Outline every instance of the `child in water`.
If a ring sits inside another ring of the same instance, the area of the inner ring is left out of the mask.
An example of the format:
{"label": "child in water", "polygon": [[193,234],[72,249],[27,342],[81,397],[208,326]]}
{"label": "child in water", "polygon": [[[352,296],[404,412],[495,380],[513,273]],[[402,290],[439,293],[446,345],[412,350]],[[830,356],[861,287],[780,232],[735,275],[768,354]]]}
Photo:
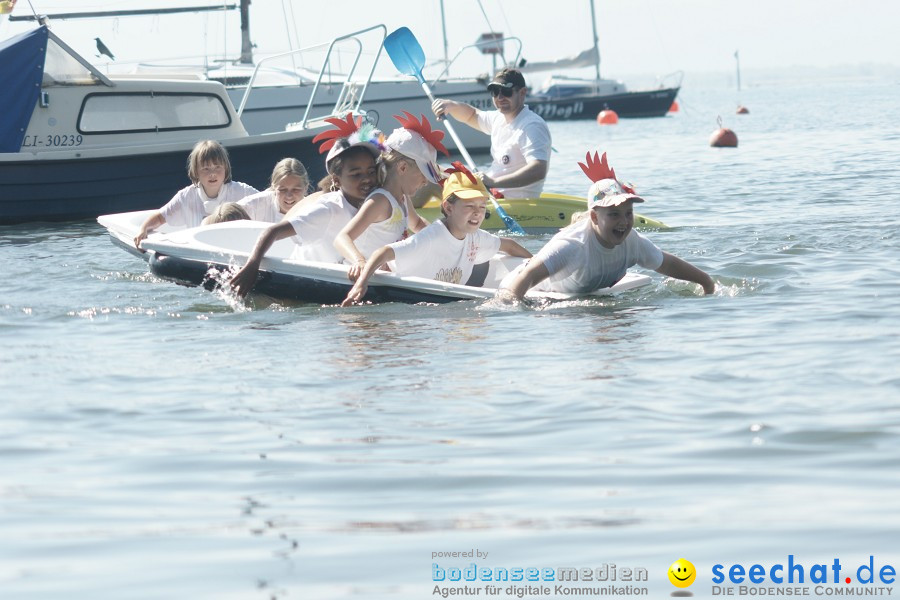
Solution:
{"label": "child in water", "polygon": [[410,199],[415,193],[429,182],[438,183],[439,170],[436,164],[437,151],[449,154],[441,141],[444,132],[431,129],[430,123],[423,115],[421,121],[406,111],[405,118],[395,116],[402,126],[393,131],[384,143],[386,150],[380,158],[378,163],[380,187],[372,191],[359,211],[337,236],[333,244],[350,266],[348,277],[355,282],[371,253],[385,245],[405,238],[409,229],[415,233],[426,227],[428,223],[418,215]]}
{"label": "child in water", "polygon": [[340,263],[343,257],[336,251],[333,244],[335,237],[354,216],[377,183],[376,160],[382,151],[380,131],[367,128],[360,134],[361,118],[355,119],[349,114],[345,120],[336,118],[325,119],[336,128],[322,133],[313,138],[314,142],[322,141],[320,152],[327,152],[326,169],[331,177],[329,191],[310,204],[305,202],[291,210],[286,219],[269,227],[261,234],[247,262],[231,279],[230,285],[241,297],[250,292],[257,280],[260,264],[266,253],[277,240],[293,236],[298,245],[292,257],[301,260],[331,263]]}
{"label": "child in water", "polygon": [[515,256],[529,258],[532,254],[512,239],[502,238],[480,229],[485,216],[489,194],[483,183],[459,162],[455,162],[443,184],[441,206],[444,218],[433,223],[410,238],[384,246],[373,253],[341,306],[348,306],[362,301],[366,293],[368,280],[378,268],[389,261],[394,261],[392,271],[403,276],[416,276],[457,284],[466,284],[475,265],[488,261],[499,251]]}
{"label": "child in water", "polygon": [[633,229],[633,203],[645,201],[634,194],[632,188],[616,179],[614,171],[608,167],[605,152],[599,161],[595,152],[593,157],[587,154],[585,163],[578,164],[594,182],[587,193],[588,209],[587,217],[580,219],[558,233],[529,261],[509,274],[503,281],[497,295],[501,301],[512,302],[523,299],[528,290],[534,287],[542,291],[573,293],[587,293],[613,285],[625,275],[627,269],[636,264],[664,275],[696,283],[702,286],[705,294],[713,294],[716,285],[708,274],[686,261],[661,250],[649,240]]}
{"label": "child in water", "polygon": [[204,218],[214,212],[217,207],[226,202],[235,202],[247,196],[257,193],[256,189],[243,183],[232,181],[230,164],[227,151],[222,145],[213,140],[205,140],[197,143],[188,157],[188,175],[193,184],[181,190],[164,206],[145,220],[134,240],[134,245],[140,249],[140,243],[151,232],[164,224],[189,228],[201,225]]}
{"label": "child in water", "polygon": [[248,213],[253,220],[276,223],[282,220],[288,212],[304,198],[309,188],[309,179],[306,169],[300,161],[294,158],[284,158],[275,165],[270,180],[270,185],[268,189],[237,201]]}

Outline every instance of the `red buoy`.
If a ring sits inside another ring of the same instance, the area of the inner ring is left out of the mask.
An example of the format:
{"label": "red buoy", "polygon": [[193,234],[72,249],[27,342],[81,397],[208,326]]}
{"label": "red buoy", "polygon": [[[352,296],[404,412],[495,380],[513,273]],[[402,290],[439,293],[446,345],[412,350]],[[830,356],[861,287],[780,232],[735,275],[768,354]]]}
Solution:
{"label": "red buoy", "polygon": [[719,125],[719,129],[714,132],[710,138],[710,146],[715,147],[737,147],[738,143],[736,134],[731,130],[723,127],[723,122],[720,115],[717,119],[717,124]]}
{"label": "red buoy", "polygon": [[710,139],[710,146],[715,147],[738,147],[738,142],[736,134],[732,130],[725,128],[720,128],[713,133]]}
{"label": "red buoy", "polygon": [[736,110],[736,114],[749,114],[749,110],[746,107],[742,105],[738,105],[737,109]]}
{"label": "red buoy", "polygon": [[672,104],[669,109],[668,112],[674,113],[679,112],[679,108],[680,108],[678,103],[677,100],[673,100]]}
{"label": "red buoy", "polygon": [[618,116],[616,112],[610,109],[606,109],[599,112],[597,116],[597,123],[600,125],[610,125],[618,123]]}

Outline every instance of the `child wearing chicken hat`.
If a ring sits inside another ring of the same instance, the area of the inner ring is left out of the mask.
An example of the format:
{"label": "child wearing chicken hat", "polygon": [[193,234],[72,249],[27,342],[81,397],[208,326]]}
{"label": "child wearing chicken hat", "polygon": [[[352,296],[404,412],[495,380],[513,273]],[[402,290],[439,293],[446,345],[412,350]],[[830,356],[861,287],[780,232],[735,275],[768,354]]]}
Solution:
{"label": "child wearing chicken hat", "polygon": [[248,294],[257,280],[262,259],[276,241],[289,237],[297,244],[292,255],[292,259],[339,264],[344,259],[333,246],[335,237],[358,211],[376,184],[376,160],[383,151],[383,135],[360,118],[348,113],[345,118],[333,117],[325,120],[335,127],[322,132],[312,139],[314,143],[320,142],[320,154],[327,153],[325,165],[330,177],[330,190],[321,195],[313,202],[300,202],[286,214],[283,220],[270,226],[261,233],[245,265],[238,270],[230,281],[231,287],[241,296]]}
{"label": "child wearing chicken hat", "polygon": [[499,251],[515,256],[527,258],[532,254],[512,239],[498,237],[479,228],[484,220],[489,194],[483,183],[459,162],[454,162],[442,184],[442,211],[445,216],[407,239],[387,245],[374,252],[342,305],[346,306],[362,301],[366,293],[368,280],[380,266],[392,261],[392,271],[403,276],[416,276],[457,284],[466,284],[472,274],[474,266],[488,261]]}
{"label": "child wearing chicken hat", "polygon": [[428,119],[423,115],[420,120],[408,112],[404,112],[404,117],[394,116],[401,124],[384,142],[385,150],[378,162],[379,187],[371,192],[357,214],[341,231],[334,240],[334,247],[350,266],[348,274],[351,281],[355,281],[365,266],[368,258],[374,251],[385,245],[406,238],[409,230],[415,233],[425,228],[428,224],[416,211],[411,200],[414,194],[428,182],[439,183],[439,170],[436,163],[437,151],[449,154],[441,141],[444,132],[432,129]]}
{"label": "child wearing chicken hat", "polygon": [[637,202],[645,202],[631,187],[616,179],[614,171],[608,167],[605,152],[599,161],[596,151],[593,156],[587,153],[586,162],[578,164],[593,182],[587,194],[588,217],[577,221],[557,234],[529,261],[509,274],[501,284],[497,297],[504,301],[521,300],[530,288],[546,291],[569,293],[588,293],[614,285],[625,275],[627,269],[636,264],[667,276],[700,284],[707,295],[714,292],[715,284],[708,274],[686,261],[663,251],[641,234],[633,230],[634,215],[632,205]]}

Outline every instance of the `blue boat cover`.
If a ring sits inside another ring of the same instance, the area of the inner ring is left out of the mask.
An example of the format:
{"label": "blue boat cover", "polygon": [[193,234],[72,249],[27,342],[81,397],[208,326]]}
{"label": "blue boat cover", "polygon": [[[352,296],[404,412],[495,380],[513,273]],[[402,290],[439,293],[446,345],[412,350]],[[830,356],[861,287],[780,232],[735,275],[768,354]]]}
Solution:
{"label": "blue boat cover", "polygon": [[40,93],[48,41],[48,30],[46,25],[0,42],[0,106],[3,112],[3,117],[0,121],[0,153],[16,153],[20,151],[28,124]]}

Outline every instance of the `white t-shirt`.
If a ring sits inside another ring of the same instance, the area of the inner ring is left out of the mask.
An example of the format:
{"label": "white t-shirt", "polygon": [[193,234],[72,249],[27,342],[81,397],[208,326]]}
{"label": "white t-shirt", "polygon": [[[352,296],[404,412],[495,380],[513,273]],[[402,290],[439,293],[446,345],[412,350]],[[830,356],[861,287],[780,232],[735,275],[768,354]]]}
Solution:
{"label": "white t-shirt", "polygon": [[342,263],[343,257],[334,247],[334,241],[340,231],[347,225],[357,212],[356,208],[347,202],[342,192],[338,191],[326,193],[299,213],[289,220],[297,235],[292,239],[299,244],[292,255],[292,259],[332,263]]}
{"label": "white t-shirt", "polygon": [[232,181],[222,185],[217,198],[208,198],[199,184],[193,184],[180,190],[160,211],[169,226],[190,228],[201,225],[203,218],[211,214],[222,204],[229,202],[237,202],[245,197],[257,193],[256,188],[240,182]]}
{"label": "white t-shirt", "polygon": [[[552,143],[549,129],[545,121],[525,105],[520,112],[511,123],[507,123],[505,116],[498,111],[476,111],[479,128],[491,136],[491,153],[493,161],[486,174],[491,177],[497,177],[517,170],[525,166],[527,162],[542,160],[549,163]],[[505,196],[511,198],[538,198],[542,192],[544,179],[524,187],[500,189]]]}
{"label": "white t-shirt", "polygon": [[467,234],[462,240],[456,238],[449,232],[442,220],[438,220],[412,236],[402,241],[390,244],[395,254],[393,271],[403,276],[417,276],[457,284],[464,284],[469,278],[475,265],[489,260],[499,250],[501,242],[499,237],[482,230]]}
{"label": "white t-shirt", "polygon": [[536,254],[534,260],[541,260],[551,276],[535,288],[547,291],[573,293],[586,293],[611,286],[624,277],[628,268],[636,264],[651,270],[656,270],[662,264],[663,256],[661,249],[633,229],[622,243],[610,249],[603,246],[597,238],[591,226],[591,220],[587,218],[560,231]]}
{"label": "white t-shirt", "polygon": [[402,240],[407,236],[408,222],[407,207],[405,199],[401,202],[396,199],[390,192],[382,188],[377,188],[370,193],[366,200],[376,194],[381,194],[388,198],[391,208],[391,215],[385,220],[370,224],[354,242],[355,245],[362,255],[367,259],[378,249],[386,245]]}
{"label": "white t-shirt", "polygon": [[252,220],[274,223],[280,222],[285,215],[280,212],[279,205],[275,192],[271,190],[266,190],[247,197],[237,203],[246,210]]}

